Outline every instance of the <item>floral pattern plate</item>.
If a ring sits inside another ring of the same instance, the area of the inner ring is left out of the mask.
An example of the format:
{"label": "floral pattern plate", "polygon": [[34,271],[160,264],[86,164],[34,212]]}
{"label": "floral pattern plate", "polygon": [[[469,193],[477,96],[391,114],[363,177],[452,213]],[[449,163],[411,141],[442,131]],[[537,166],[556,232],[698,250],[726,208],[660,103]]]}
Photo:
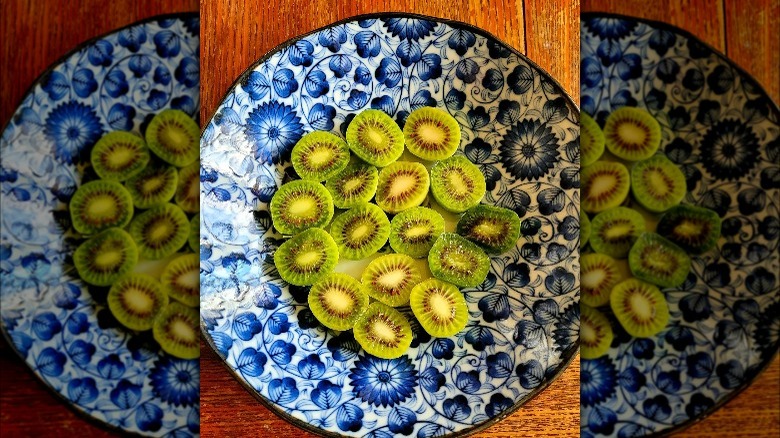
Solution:
{"label": "floral pattern plate", "polygon": [[[203,334],[235,377],[266,406],[296,425],[319,434],[384,437],[407,435],[426,437],[474,432],[495,423],[545,388],[564,369],[577,351],[579,322],[579,202],[578,109],[552,78],[522,55],[481,30],[464,24],[402,13],[354,17],[284,43],[251,66],[229,91],[201,136],[201,313]],[[451,113],[464,128],[459,152],[481,168],[489,187],[483,202],[514,209],[524,221],[524,233],[513,250],[493,259],[488,279],[478,287],[463,290],[472,316],[466,329],[450,339],[430,339],[405,308],[414,329],[413,347],[399,359],[385,361],[363,353],[351,334],[323,330],[305,304],[308,290],[283,283],[273,264],[273,253],[283,240],[272,226],[267,206],[279,185],[295,177],[289,159],[291,148],[304,133],[322,129],[342,136],[353,115],[366,108],[380,108],[402,125],[409,112],[424,105],[437,106]]]}
{"label": "floral pattern plate", "polygon": [[722,235],[716,249],[693,259],[691,274],[682,286],[664,290],[670,307],[671,318],[667,328],[653,339],[632,339],[615,322],[615,339],[607,356],[581,362],[581,436],[640,436],[664,434],[680,429],[710,414],[748,385],[778,352],[780,325],[780,252],[780,222],[777,217],[780,206],[780,111],[755,81],[730,61],[689,34],[666,24],[603,14],[585,14],[581,23],[581,77],[582,111],[595,116],[602,127],[607,114],[623,105],[647,108],[659,121],[663,130],[661,152],[680,166],[686,176],[688,192],[684,202],[712,208],[723,218]]}
{"label": "floral pattern plate", "polygon": [[163,354],[148,333],[136,334],[119,328],[105,305],[106,288],[87,287],[78,277],[72,263],[72,252],[81,240],[71,229],[67,203],[82,180],[82,173],[89,161],[88,151],[103,134],[115,129],[142,132],[153,114],[167,108],[178,108],[196,117],[199,109],[199,17],[196,13],[154,17],[87,42],[55,63],[35,82],[2,132],[0,176],[0,276],[2,331],[13,348],[45,385],[79,412],[111,428],[140,435],[197,436],[199,429],[199,362],[179,360]]}

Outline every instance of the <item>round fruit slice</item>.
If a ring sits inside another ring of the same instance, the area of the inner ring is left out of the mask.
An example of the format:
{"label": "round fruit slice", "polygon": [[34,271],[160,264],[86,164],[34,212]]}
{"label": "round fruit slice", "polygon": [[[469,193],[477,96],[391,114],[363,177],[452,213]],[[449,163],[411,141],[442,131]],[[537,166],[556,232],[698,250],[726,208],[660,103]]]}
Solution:
{"label": "round fruit slice", "polygon": [[628,169],[622,164],[615,162],[598,161],[581,170],[582,185],[581,194],[581,205],[583,210],[589,213],[597,213],[619,205],[625,200],[628,195],[630,186],[630,178]]}
{"label": "round fruit slice", "polygon": [[311,228],[294,236],[279,246],[274,255],[274,262],[282,279],[293,285],[301,286],[310,285],[330,274],[334,270],[339,258],[339,252],[335,242],[329,234],[320,228]]}
{"label": "round fruit slice", "polygon": [[500,254],[514,247],[519,239],[521,222],[517,214],[513,210],[485,205],[479,205],[466,211],[461,217],[456,226],[457,233],[475,243],[489,254]]}
{"label": "round fruit slice", "polygon": [[353,260],[359,260],[367,257],[377,252],[386,243],[390,233],[390,223],[386,215],[380,208],[373,204],[364,204],[348,210],[335,218],[331,226],[330,232],[341,256],[346,259]]}
{"label": "round fruit slice", "polygon": [[625,207],[615,207],[597,214],[593,219],[590,240],[591,248],[597,252],[608,255],[614,258],[625,258],[639,235],[645,231],[646,224],[643,216],[635,210]]}
{"label": "round fruit slice", "polygon": [[427,169],[421,163],[402,161],[397,161],[384,168],[379,172],[376,196],[376,204],[385,211],[389,213],[397,213],[412,207],[418,206],[426,199],[430,185],[430,181]]}
{"label": "round fruit slice", "polygon": [[375,195],[378,183],[378,170],[373,166],[357,160],[327,180],[326,187],[331,194],[336,207],[342,209],[348,209],[369,202]]}
{"label": "round fruit slice", "polygon": [[90,160],[96,173],[101,179],[111,181],[123,181],[141,172],[147,165],[150,159],[149,151],[143,139],[129,132],[115,131],[105,135],[96,143],[91,152]]}
{"label": "round fruit slice", "polygon": [[716,245],[721,233],[721,219],[715,211],[709,209],[687,205],[681,205],[670,208],[662,217],[657,227],[657,232],[690,253],[695,254],[701,254],[711,249]]}
{"label": "round fruit slice", "polygon": [[174,301],[165,306],[155,319],[153,327],[153,337],[159,343],[162,350],[171,355],[183,359],[197,359],[200,355],[199,332],[198,327],[199,317],[198,310]]}
{"label": "round fruit slice", "polygon": [[113,315],[121,324],[130,329],[140,331],[152,329],[156,317],[169,302],[168,297],[163,290],[161,284],[153,277],[143,274],[134,273],[123,277],[112,285],[107,296],[107,302],[109,309]]}
{"label": "round fruit slice", "polygon": [[413,258],[406,255],[400,254],[387,254],[372,261],[365,269],[362,274],[361,281],[369,296],[391,307],[396,307],[407,304],[413,287],[421,281],[421,276]]}
{"label": "round fruit slice", "polygon": [[350,158],[350,152],[346,142],[335,135],[325,131],[313,131],[303,136],[292,149],[291,160],[296,173],[303,179],[319,182],[330,178],[347,166]]}
{"label": "round fruit slice", "polygon": [[587,215],[581,211],[580,214],[580,248],[584,248],[587,244],[589,240],[592,230],[591,222]]}
{"label": "round fruit slice", "polygon": [[332,218],[334,213],[333,201],[331,195],[323,185],[317,182],[311,181],[295,180],[281,186],[271,199],[270,208],[273,225],[279,233],[293,235],[312,227],[322,227],[328,224]]}
{"label": "round fruit slice", "polygon": [[385,359],[394,359],[402,356],[410,347],[413,337],[411,327],[405,316],[395,309],[379,302],[373,302],[356,321],[353,330],[355,339],[368,354]]}
{"label": "round fruit slice", "polygon": [[647,159],[655,154],[660,145],[661,135],[661,129],[654,117],[645,110],[633,107],[622,107],[611,113],[607,118],[603,131],[604,135],[606,148],[617,157],[632,161]]}
{"label": "round fruit slice", "polygon": [[181,110],[167,109],[154,116],[146,130],[145,136],[148,147],[153,153],[166,162],[178,167],[184,167],[196,161],[199,156],[199,146],[200,132],[197,124],[191,117]]}
{"label": "round fruit slice", "polygon": [[163,258],[173,254],[187,243],[190,230],[190,224],[184,212],[178,206],[171,204],[162,204],[151,208],[136,216],[131,223],[129,229],[130,234],[137,245],[141,256],[154,260]]}
{"label": "round fruit slice", "polygon": [[609,302],[609,297],[613,287],[628,276],[626,270],[621,268],[618,261],[604,254],[592,253],[582,255],[580,268],[581,272],[581,302],[586,305],[593,307],[597,307],[605,305]]}
{"label": "round fruit slice", "polygon": [[629,266],[633,275],[637,278],[661,287],[675,287],[681,285],[686,279],[690,270],[691,261],[686,252],[670,241],[655,233],[642,233],[629,252]]}
{"label": "round fruit slice", "polygon": [[136,208],[145,209],[161,204],[166,203],[171,200],[176,192],[179,178],[179,173],[174,166],[150,164],[138,174],[125,182],[125,186],[132,198]]}
{"label": "round fruit slice", "polygon": [[350,122],[346,132],[346,138],[348,146],[359,158],[372,165],[382,167],[389,165],[400,157],[404,150],[404,140],[403,133],[393,119],[381,110],[369,109],[361,112]]}
{"label": "round fruit slice", "polygon": [[653,212],[662,212],[680,203],[684,196],[687,189],[685,176],[678,167],[663,155],[656,155],[648,159],[635,163],[631,170],[631,190],[636,200],[643,206]]}
{"label": "round fruit slice", "polygon": [[427,106],[424,106],[410,113],[406,120],[403,131],[406,142],[406,146],[409,152],[422,159],[431,161],[444,159],[452,156],[460,145],[461,134],[460,127],[456,119],[446,112],[440,109]]}
{"label": "round fruit slice", "polygon": [[116,182],[98,180],[87,183],[78,188],[71,199],[69,206],[73,227],[79,232],[85,234],[92,234],[113,227],[125,227],[130,221],[133,214],[133,201],[129,192],[120,184]]}
{"label": "round fruit slice", "polygon": [[195,213],[199,212],[200,190],[200,163],[197,161],[192,164],[185,167],[179,170],[179,174],[178,183],[175,195],[175,201],[186,213]]}
{"label": "round fruit slice", "polygon": [[391,221],[390,242],[392,249],[398,253],[408,255],[415,258],[421,258],[426,257],[437,238],[444,232],[445,222],[441,214],[429,208],[423,207],[415,207],[403,211],[395,215]]}
{"label": "round fruit slice", "polygon": [[605,146],[605,140],[603,132],[596,122],[588,115],[581,111],[580,116],[580,126],[581,130],[580,141],[581,155],[580,160],[582,168],[596,162],[602,156]]}
{"label": "round fruit slice", "polygon": [[432,166],[430,173],[431,191],[437,202],[448,211],[459,213],[479,204],[486,192],[486,183],[483,175],[479,169],[464,156],[454,156],[438,162]]}
{"label": "round fruit slice", "polygon": [[463,295],[456,286],[436,279],[428,279],[415,286],[411,292],[410,305],[415,316],[425,331],[433,337],[448,337],[453,336],[465,328],[469,317],[467,304]]}
{"label": "round fruit slice", "polygon": [[341,273],[332,273],[318,281],[311,287],[308,297],[308,302],[310,310],[320,323],[329,328],[335,330],[342,331],[351,329],[360,315],[364,313],[369,305],[369,298],[359,282],[351,276]]}
{"label": "round fruit slice", "polygon": [[130,235],[122,229],[116,228],[111,228],[95,235],[80,245],[74,253],[74,264],[81,279],[87,283],[98,286],[109,286],[126,274],[132,271],[138,260],[138,250]]}
{"label": "round fruit slice", "polygon": [[484,282],[490,267],[490,260],[481,248],[468,240],[454,233],[442,233],[432,247],[428,257],[429,268],[434,276],[439,279],[463,287],[474,287]]}
{"label": "round fruit slice", "polygon": [[185,254],[170,261],[165,267],[161,276],[162,287],[168,296],[188,306],[197,307],[200,299],[199,256],[195,254]]}
{"label": "round fruit slice", "polygon": [[664,329],[669,319],[669,311],[665,297],[656,286],[634,278],[623,281],[615,286],[610,297],[610,305],[613,312],[618,321],[627,333],[635,337],[645,338],[654,336]]}
{"label": "round fruit slice", "polygon": [[613,331],[608,319],[600,312],[585,304],[581,304],[580,330],[581,348],[581,357],[585,359],[595,359],[607,353],[614,337]]}

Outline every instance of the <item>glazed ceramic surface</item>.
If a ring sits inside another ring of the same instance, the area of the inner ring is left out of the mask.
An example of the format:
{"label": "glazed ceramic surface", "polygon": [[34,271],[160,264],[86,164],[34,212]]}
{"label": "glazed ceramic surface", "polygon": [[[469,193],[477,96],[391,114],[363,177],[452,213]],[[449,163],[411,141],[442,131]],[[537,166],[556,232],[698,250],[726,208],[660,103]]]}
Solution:
{"label": "glazed ceramic surface", "polygon": [[670,26],[622,17],[588,14],[583,17],[581,32],[581,78],[582,108],[602,125],[610,112],[622,106],[636,106],[647,109],[661,123],[663,134],[660,151],[684,170],[688,192],[683,202],[713,209],[723,218],[722,235],[716,249],[692,259],[692,270],[683,286],[663,290],[669,303],[671,316],[668,327],[652,339],[632,339],[615,323],[615,339],[607,356],[581,362],[582,436],[641,436],[668,432],[706,416],[747,385],[776,356],[780,326],[780,267],[778,210],[780,206],[780,111],[755,81],[729,61],[688,34]]}
{"label": "glazed ceramic surface", "polygon": [[146,435],[196,436],[199,429],[199,362],[175,359],[161,352],[148,333],[138,334],[119,328],[105,305],[106,288],[87,287],[79,278],[72,263],[72,253],[82,240],[71,228],[67,204],[82,179],[82,173],[89,162],[89,150],[103,134],[117,129],[141,133],[153,114],[167,108],[179,108],[196,117],[199,106],[199,24],[197,13],[162,17],[136,24],[88,42],[56,63],[33,86],[2,133],[0,177],[0,282],[3,332],[24,361],[47,386],[83,414],[124,431]]}
{"label": "glazed ceramic surface", "polygon": [[[201,316],[204,335],[238,380],[278,414],[304,428],[320,433],[381,437],[408,435],[426,437],[473,431],[499,420],[538,392],[563,370],[577,350],[579,322],[579,201],[578,110],[548,74],[485,32],[462,24],[406,15],[362,16],[330,26],[287,43],[268,54],[244,73],[223,100],[201,138]],[[326,130],[343,137],[348,124],[358,112],[371,108],[384,110],[401,126],[411,111],[426,105],[440,107],[456,117],[464,131],[459,151],[482,170],[489,189],[482,202],[514,209],[524,222],[523,234],[513,249],[493,260],[487,280],[478,287],[463,289],[471,315],[467,328],[452,338],[434,340],[423,331],[407,307],[404,311],[414,328],[412,348],[399,359],[385,360],[365,354],[349,332],[335,333],[320,326],[306,305],[308,288],[292,287],[281,280],[273,263],[274,252],[284,240],[273,228],[268,210],[270,199],[281,184],[296,177],[289,161],[291,148],[307,131]]]}

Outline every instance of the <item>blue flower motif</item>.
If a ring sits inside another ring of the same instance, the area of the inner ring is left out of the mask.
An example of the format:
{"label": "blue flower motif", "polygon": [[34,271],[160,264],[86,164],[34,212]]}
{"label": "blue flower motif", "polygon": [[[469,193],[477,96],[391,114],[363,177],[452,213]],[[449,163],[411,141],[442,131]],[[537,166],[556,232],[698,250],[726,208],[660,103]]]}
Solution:
{"label": "blue flower motif", "polygon": [[126,48],[131,52],[136,53],[140,48],[142,44],[146,42],[147,38],[146,33],[143,26],[134,26],[121,30],[118,35],[118,44]]}
{"label": "blue flower motif", "polygon": [[241,352],[236,360],[236,369],[243,375],[251,377],[256,377],[262,374],[265,365],[267,361],[266,355],[260,351],[250,347],[248,347]]}
{"label": "blue flower motif", "polygon": [[522,180],[537,180],[546,175],[550,170],[554,168],[559,156],[557,137],[546,123],[542,123],[538,120],[525,119],[516,124],[503,138],[499,147],[502,165],[514,176]]}
{"label": "blue flower motif", "polygon": [[596,53],[600,60],[602,65],[608,67],[618,62],[622,58],[623,52],[620,43],[616,41],[604,40],[599,45],[597,48]]}
{"label": "blue flower motif", "polygon": [[391,360],[378,358],[368,355],[361,356],[348,376],[354,393],[364,401],[375,406],[389,407],[404,401],[414,393],[414,389],[417,385],[418,373],[410,359],[406,356]]}
{"label": "blue flower motif", "polygon": [[331,57],[328,65],[330,69],[334,74],[335,78],[341,78],[345,76],[352,68],[352,63],[348,55],[336,55]]}
{"label": "blue flower motif", "polygon": [[289,377],[286,377],[282,379],[274,379],[269,382],[268,390],[269,392],[269,398],[274,402],[281,404],[289,403],[297,399],[299,392],[295,380]]}
{"label": "blue flower motif", "polygon": [[580,392],[581,390],[581,403],[585,406],[593,406],[607,400],[614,394],[617,381],[617,373],[613,363],[606,355],[599,358],[591,360],[582,360],[581,365]]}
{"label": "blue flower motif", "polygon": [[153,109],[158,110],[162,109],[167,102],[169,97],[167,93],[161,90],[156,89],[152,89],[149,94],[146,100],[147,105]]}
{"label": "blue flower motif", "polygon": [[426,390],[432,393],[436,392],[444,385],[446,380],[443,374],[438,371],[439,370],[432,366],[427,368],[420,374],[419,378],[419,382],[422,387]]}
{"label": "blue flower motif", "polygon": [[41,83],[42,88],[52,100],[57,101],[64,97],[68,92],[70,88],[70,85],[66,77],[61,73],[57,71],[53,71],[42,78]]}
{"label": "blue flower motif", "polygon": [[728,119],[718,123],[710,129],[702,139],[700,148],[701,160],[704,167],[713,177],[723,180],[736,180],[749,173],[757,164],[759,157],[759,145],[758,140],[752,129],[736,120]]}
{"label": "blue flower motif", "polygon": [[553,331],[553,337],[555,341],[555,346],[557,350],[562,352],[567,350],[571,347],[575,345],[579,338],[580,318],[580,308],[575,304],[571,304],[563,312],[559,320],[555,322],[555,328]]}
{"label": "blue flower motif", "polygon": [[480,390],[481,386],[479,371],[474,370],[466,372],[465,371],[458,373],[455,383],[456,387],[465,393],[472,394]]}
{"label": "blue flower motif", "polygon": [[353,80],[358,84],[367,85],[371,83],[372,79],[370,70],[366,67],[362,65],[357,67],[353,76]]}
{"label": "blue flower motif", "polygon": [[167,85],[170,83],[171,79],[170,71],[164,66],[160,65],[161,66],[156,67],[153,75],[153,82],[163,85]]}
{"label": "blue flower motif", "polygon": [[91,361],[92,357],[96,350],[96,347],[92,344],[80,339],[78,339],[71,344],[68,348],[68,353],[71,359],[78,365],[83,367]]}
{"label": "blue flower motif", "polygon": [[638,392],[646,383],[646,376],[635,367],[631,366],[620,373],[618,380],[621,387],[630,392]]}
{"label": "blue flower motif", "polygon": [[475,326],[468,330],[465,336],[465,341],[473,346],[476,351],[484,351],[486,347],[496,344],[491,331],[487,327],[479,326]]}
{"label": "blue flower motif", "polygon": [[420,60],[422,54],[420,45],[416,41],[408,40],[402,40],[398,46],[395,53],[400,58],[402,66],[408,67]]}
{"label": "blue flower motif", "polygon": [[311,354],[298,363],[298,371],[303,378],[309,380],[313,380],[318,378],[324,374],[325,370],[325,366],[319,358],[318,354]]}
{"label": "blue flower motif", "polygon": [[394,112],[395,104],[391,96],[383,95],[385,96],[378,97],[371,100],[371,109],[378,109],[383,111],[388,114],[393,114]]}
{"label": "blue flower motif", "polygon": [[438,359],[443,359],[448,360],[453,358],[453,352],[455,344],[451,339],[447,338],[436,338],[431,344],[431,351],[434,357]]}
{"label": "blue flower motif", "polygon": [[274,101],[262,104],[250,113],[247,122],[245,134],[250,143],[254,145],[254,156],[263,162],[277,164],[288,157],[292,148],[303,135],[301,120],[291,107]]}
{"label": "blue flower motif", "polygon": [[[362,427],[362,419],[364,415],[363,410],[359,407],[351,403],[346,403],[339,407],[336,412],[336,422],[339,428],[343,431],[347,431],[358,432]],[[311,392],[317,391],[315,390]]]}
{"label": "blue flower motif", "polygon": [[73,89],[77,96],[85,98],[97,90],[98,86],[97,82],[94,78],[94,75],[92,71],[88,69],[80,69],[73,73],[72,79]]}
{"label": "blue flower motif", "polygon": [[497,378],[505,378],[511,375],[513,367],[513,362],[511,357],[506,352],[500,352],[495,354],[487,356],[485,363],[487,366],[487,373],[490,377]]}
{"label": "blue flower motif", "polygon": [[452,398],[444,399],[443,406],[444,415],[448,418],[455,421],[464,421],[470,416],[471,412],[468,401],[464,395],[460,394]]}
{"label": "blue flower motif", "polygon": [[659,422],[663,421],[670,417],[671,413],[671,409],[667,397],[663,395],[658,395],[644,401],[642,406],[646,417],[654,421]]}
{"label": "blue flower motif", "polygon": [[492,293],[486,295],[479,300],[478,307],[483,313],[482,318],[489,323],[491,322],[505,320],[509,318],[511,311],[507,295],[500,293]]}
{"label": "blue flower motif", "polygon": [[422,81],[426,81],[432,79],[440,78],[442,73],[441,58],[438,54],[429,53],[422,56],[421,57],[417,65],[419,77]]}
{"label": "blue flower motif", "polygon": [[654,356],[655,343],[652,339],[648,338],[639,338],[632,344],[632,352],[634,356],[638,359],[652,359]]}
{"label": "blue flower motif", "polygon": [[197,109],[196,105],[194,101],[191,97],[186,95],[182,95],[171,100],[171,109],[177,109],[183,111],[193,117]]}
{"label": "blue flower motif", "polygon": [[165,401],[176,406],[191,406],[199,400],[200,377],[198,361],[173,359],[168,356],[162,356],[159,360],[155,361],[154,366],[150,371],[149,376],[153,392],[156,396]]}
{"label": "blue flower motif", "polygon": [[426,20],[411,18],[390,18],[388,19],[382,20],[386,28],[395,36],[397,36],[402,39],[408,39],[416,41],[430,35],[436,25],[434,22]]}
{"label": "blue flower motif", "polygon": [[50,112],[46,120],[45,134],[54,142],[54,155],[60,161],[71,164],[77,160],[85,150],[89,150],[103,134],[102,126],[93,108],[76,101],[69,101],[59,105]]}
{"label": "blue flower motif", "polygon": [[[316,98],[326,94],[330,88],[327,78],[324,72],[320,70],[313,70],[305,77],[303,85],[307,93],[312,97]],[[360,66],[358,70],[364,67]],[[370,81],[370,75],[369,77],[369,83]],[[358,74],[356,70],[356,75]]]}
{"label": "blue flower motif", "polygon": [[140,78],[150,71],[151,71],[152,65],[151,61],[149,57],[145,55],[134,55],[130,57],[128,63],[128,67],[131,72],[133,72],[133,77]]}
{"label": "blue flower motif", "polygon": [[103,377],[107,379],[117,379],[123,375],[125,371],[125,366],[117,354],[109,354],[98,362],[97,367],[98,373]]}
{"label": "blue flower motif", "polygon": [[637,27],[637,21],[633,20],[625,20],[617,18],[594,17],[589,19],[583,20],[585,26],[590,32],[590,33],[603,39],[620,39],[630,34]]}
{"label": "blue flower motif", "polygon": [[486,415],[492,418],[498,415],[502,412],[510,408],[513,404],[512,400],[506,397],[500,393],[495,393],[491,395],[490,402],[486,405],[485,410]]}
{"label": "blue flower motif", "polygon": [[297,349],[295,345],[291,343],[286,342],[282,340],[277,340],[268,348],[268,352],[271,358],[275,362],[280,365],[285,365],[291,362],[292,357]]}
{"label": "blue flower motif", "polygon": [[113,45],[109,42],[105,40],[99,40],[89,47],[87,51],[89,62],[96,66],[102,66],[107,67],[111,65],[113,60]]}
{"label": "blue flower motif", "polygon": [[371,58],[377,56],[381,50],[379,36],[370,31],[361,31],[354,36],[353,40],[356,45],[358,55],[363,58]]}
{"label": "blue flower motif", "polygon": [[391,410],[388,416],[388,427],[391,432],[398,434],[411,435],[417,422],[417,417],[414,411],[403,407],[395,406]]}
{"label": "blue flower motif", "polygon": [[140,400],[142,392],[142,386],[134,384],[126,379],[121,379],[114,389],[112,389],[109,395],[112,402],[121,409],[128,409],[136,405]]}

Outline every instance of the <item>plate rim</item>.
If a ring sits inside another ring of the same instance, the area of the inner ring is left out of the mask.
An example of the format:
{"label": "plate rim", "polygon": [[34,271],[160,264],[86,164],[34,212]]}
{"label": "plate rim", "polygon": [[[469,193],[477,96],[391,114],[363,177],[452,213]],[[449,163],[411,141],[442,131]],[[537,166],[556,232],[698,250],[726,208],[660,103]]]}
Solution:
{"label": "plate rim", "polygon": [[[742,75],[750,78],[758,89],[767,99],[770,104],[769,109],[780,115],[780,106],[771,97],[761,83],[743,68],[723,53],[698,37],[691,32],[666,22],[648,19],[615,13],[591,11],[580,14],[581,20],[581,25],[584,25],[584,20],[588,18],[613,18],[647,24],[659,29],[668,30],[678,35],[694,40],[712,52],[719,58]],[[702,414],[666,429],[644,436],[648,438],[658,438],[670,436],[686,429],[706,419],[724,406],[749,387],[760,377],[764,374],[780,353],[780,337],[775,343],[775,351],[767,361],[761,364],[758,372],[738,387],[730,392]]]}
{"label": "plate rim", "polygon": [[[421,14],[396,11],[387,11],[354,15],[331,22],[304,33],[296,35],[274,46],[253,62],[233,81],[222,95],[207,122],[202,125],[201,140],[205,131],[212,122],[222,104],[231,92],[257,67],[282,50],[305,38],[338,25],[368,19],[397,18],[409,18],[425,20],[469,30],[475,34],[498,42],[519,58],[541,73],[559,89],[567,104],[574,108],[577,119],[579,119],[581,110],[578,104],[574,102],[569,93],[550,73],[518,50],[490,32],[471,24],[456,20]],[[496,424],[513,414],[529,401],[544,391],[567,370],[579,351],[579,335],[577,341],[561,354],[561,361],[554,375],[525,396],[515,401],[513,405],[497,416],[461,431],[449,433],[442,438],[451,438],[457,436],[468,436],[482,431]],[[219,353],[206,328],[206,324],[201,315],[201,329],[202,339],[208,346],[221,364],[240,385],[271,412],[294,426],[323,437],[342,437],[343,435],[316,427],[288,414],[265,398],[236,373]]]}

